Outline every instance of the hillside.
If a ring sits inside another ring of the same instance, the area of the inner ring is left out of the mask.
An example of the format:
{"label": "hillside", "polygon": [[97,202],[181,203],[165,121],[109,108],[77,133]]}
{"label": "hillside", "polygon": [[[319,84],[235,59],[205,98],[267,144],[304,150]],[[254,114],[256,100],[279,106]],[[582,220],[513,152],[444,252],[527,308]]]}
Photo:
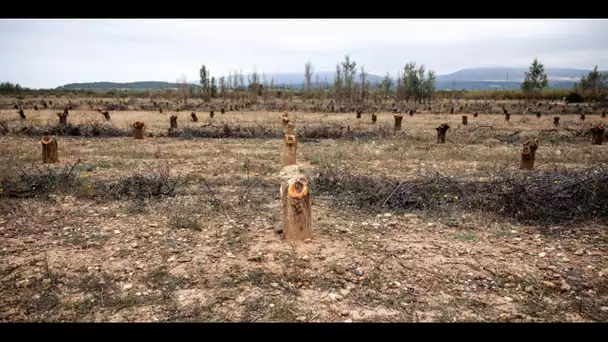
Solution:
{"label": "hillside", "polygon": [[[160,89],[178,88],[180,85],[176,83],[172,83],[159,81],[142,81],[138,82],[119,83],[115,82],[103,82],[81,83],[71,83],[55,88],[58,90],[80,90],[105,91],[115,89],[141,90]],[[199,85],[193,84],[191,85],[196,87]]]}
{"label": "hillside", "polygon": [[[437,90],[455,89],[476,90],[519,89],[528,69],[524,68],[496,67],[481,67],[475,68],[463,69],[453,73],[444,75],[438,75],[436,86]],[[84,89],[98,91],[117,89],[140,90],[154,90],[180,87],[177,83],[154,81],[141,82],[120,83],[108,82],[82,83],[72,83],[56,88],[58,90],[69,90]],[[582,77],[592,70],[557,68],[547,68],[546,72],[549,80],[549,89],[569,89]],[[303,73],[266,73],[266,79],[267,83],[273,78],[276,85],[285,85],[294,88],[302,88],[305,80]],[[327,82],[331,85],[334,79],[334,72],[321,71],[313,74],[312,83],[316,84],[317,80],[322,83]],[[367,78],[373,85],[382,81],[384,76],[369,74]],[[199,87],[199,85],[192,82],[190,86]],[[355,80],[360,81],[358,73]],[[247,82],[247,76],[244,81]]]}

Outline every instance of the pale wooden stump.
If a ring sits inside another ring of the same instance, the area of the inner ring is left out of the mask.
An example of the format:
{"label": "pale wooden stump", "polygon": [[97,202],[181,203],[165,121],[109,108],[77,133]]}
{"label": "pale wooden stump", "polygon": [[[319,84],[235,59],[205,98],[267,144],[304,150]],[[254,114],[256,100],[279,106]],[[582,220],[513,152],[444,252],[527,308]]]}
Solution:
{"label": "pale wooden stump", "polygon": [[605,128],[603,125],[599,124],[595,125],[592,129],[591,127],[592,139],[592,145],[602,145],[603,143]]}
{"label": "pale wooden stump", "polygon": [[283,153],[282,157],[284,166],[287,166],[296,164],[297,139],[295,135],[291,134],[285,134],[284,141]]}
{"label": "pale wooden stump", "polygon": [[401,129],[403,116],[398,114],[392,116],[394,116],[394,130],[396,131],[400,131]]}
{"label": "pale wooden stump", "polygon": [[58,144],[56,139],[50,136],[46,136],[41,139],[42,147],[42,155],[43,163],[58,163]]}
{"label": "pale wooden stump", "polygon": [[134,130],[134,138],[137,139],[144,139],[144,135],[145,129],[146,128],[145,123],[138,121],[133,124]]}
{"label": "pale wooden stump", "polygon": [[529,140],[524,142],[521,154],[521,158],[520,169],[525,170],[531,170],[534,168],[535,156],[536,150],[538,149],[539,141],[537,137],[533,141]]}
{"label": "pale wooden stump", "polygon": [[285,181],[281,186],[280,191],[282,204],[283,238],[287,240],[298,240],[300,241],[313,238],[311,211],[311,206],[309,188],[309,183],[307,179],[303,174]]}

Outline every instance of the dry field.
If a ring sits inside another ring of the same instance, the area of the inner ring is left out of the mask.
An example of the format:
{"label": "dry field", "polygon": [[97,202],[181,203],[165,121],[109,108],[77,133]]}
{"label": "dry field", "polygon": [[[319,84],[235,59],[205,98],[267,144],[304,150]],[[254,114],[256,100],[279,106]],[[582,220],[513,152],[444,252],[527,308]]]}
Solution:
{"label": "dry field", "polygon": [[[547,212],[547,220],[541,221],[547,203],[518,202],[501,212],[490,201],[507,198],[499,186],[486,190],[484,206],[468,198],[475,185],[508,174],[530,180],[527,187],[509,191],[531,192],[535,181],[554,176],[555,187],[568,181],[566,175],[608,163],[608,146],[593,146],[584,132],[590,124],[600,122],[600,115],[588,115],[583,124],[577,114],[561,115],[560,128],[552,126],[553,114],[541,117],[514,115],[506,123],[503,115],[468,114],[468,126],[461,125],[461,115],[404,114],[403,131],[392,134],[393,115],[381,112],[374,126],[368,113],[358,121],[353,114],[289,113],[296,121],[296,134],[304,136],[298,144],[298,169],[311,179],[314,240],[295,243],[284,241],[277,231],[281,226],[280,183],[294,167],[284,169],[281,164],[281,112],[218,112],[211,123],[208,113],[199,113],[199,123],[190,122],[189,112],[179,112],[178,129],[228,125],[276,131],[277,138],[228,138],[166,137],[170,113],[138,111],[112,112],[111,125],[127,131],[134,121],[144,121],[151,136],[139,141],[129,137],[86,137],[58,136],[60,163],[42,166],[40,135],[14,133],[16,127],[56,125],[55,111],[26,111],[27,119],[21,122],[14,110],[1,110],[0,117],[12,131],[0,136],[0,321],[396,321],[419,322],[486,321],[608,321],[608,242],[606,205],[587,210],[579,205],[579,220]],[[518,170],[522,141],[541,136],[534,172]],[[99,112],[73,110],[67,120],[73,124],[105,121]],[[344,135],[334,139],[315,138],[311,131],[320,127],[343,127]],[[607,194],[604,182],[603,191],[585,192],[581,203],[601,203]],[[447,144],[437,144],[435,127],[448,122]],[[427,179],[425,189],[401,186],[400,181]],[[434,191],[456,188],[434,200]],[[520,204],[521,212],[508,210]],[[574,192],[563,201],[574,201]]]}

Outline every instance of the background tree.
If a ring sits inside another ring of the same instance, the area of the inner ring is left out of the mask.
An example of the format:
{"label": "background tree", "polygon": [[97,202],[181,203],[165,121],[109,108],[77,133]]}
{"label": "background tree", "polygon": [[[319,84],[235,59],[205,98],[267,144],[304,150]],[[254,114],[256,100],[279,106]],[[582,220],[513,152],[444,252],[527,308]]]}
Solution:
{"label": "background tree", "polygon": [[537,91],[541,91],[548,86],[548,81],[547,76],[545,73],[543,64],[539,62],[535,57],[529,69],[529,71],[525,73],[525,77],[524,81],[521,85],[521,88],[524,94],[529,94],[533,93]]}
{"label": "background tree", "polygon": [[215,77],[211,77],[209,88],[209,91],[212,97],[215,97],[217,93],[217,86]]}
{"label": "background tree", "polygon": [[200,78],[200,83],[203,91],[208,93],[210,85],[209,84],[209,73],[205,65],[202,65],[199,72]]}
{"label": "background tree", "polygon": [[334,78],[334,93],[335,99],[336,101],[340,101],[341,97],[343,82],[342,73],[342,69],[340,64],[336,64],[336,70]]}
{"label": "background tree", "polygon": [[345,55],[345,60],[341,63],[342,69],[342,75],[344,79],[342,87],[344,88],[344,92],[348,100],[352,100],[352,92],[354,87],[356,70],[356,62],[351,60],[349,54]]}
{"label": "background tree", "polygon": [[365,71],[364,66],[361,66],[360,71],[361,91],[361,100],[365,101],[367,88],[368,87],[367,78],[368,74]]}
{"label": "background tree", "polygon": [[575,90],[579,90],[584,93],[598,94],[602,92],[603,90],[608,89],[608,73],[604,72],[604,73],[598,71],[598,66],[596,65],[592,71],[588,73],[587,77],[582,76],[579,83],[574,84]]}
{"label": "background tree", "polygon": [[219,78],[219,83],[220,93],[223,99],[224,95],[225,97],[226,89],[226,79],[223,75]]}
{"label": "background tree", "polygon": [[313,71],[312,63],[309,61],[305,63],[305,90],[306,92],[310,92],[311,90],[311,83]]}
{"label": "background tree", "polygon": [[232,76],[232,72],[233,71],[229,70],[228,75],[226,79],[226,87],[229,89],[233,89]]}
{"label": "background tree", "polygon": [[380,91],[381,89],[383,95],[386,97],[390,95],[393,82],[392,78],[390,76],[388,72],[380,84]]}

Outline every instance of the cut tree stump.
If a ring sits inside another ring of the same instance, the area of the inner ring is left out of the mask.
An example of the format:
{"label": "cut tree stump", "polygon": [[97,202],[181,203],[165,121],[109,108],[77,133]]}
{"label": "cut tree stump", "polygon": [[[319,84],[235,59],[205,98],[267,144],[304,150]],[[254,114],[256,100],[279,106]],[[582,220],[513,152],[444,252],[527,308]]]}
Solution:
{"label": "cut tree stump", "polygon": [[106,121],[110,121],[111,119],[111,117],[108,111],[101,111],[102,115],[103,114]]}
{"label": "cut tree stump", "polygon": [[374,113],[371,115],[372,122],[374,125],[377,121],[377,115],[378,114]]}
{"label": "cut tree stump", "polygon": [[144,122],[137,121],[133,124],[134,130],[134,138],[137,139],[144,139],[144,135],[145,129],[146,127]]}
{"label": "cut tree stump", "polygon": [[192,112],[191,114],[191,118],[193,122],[198,122],[198,118],[195,112]]}
{"label": "cut tree stump", "polygon": [[597,124],[597,125],[592,128],[591,127],[592,139],[592,145],[602,145],[603,143],[604,136],[605,132],[605,127],[601,124]]}
{"label": "cut tree stump", "polygon": [[170,129],[177,129],[177,115],[171,115],[170,118]]}
{"label": "cut tree stump", "polygon": [[67,125],[67,121],[68,111],[66,110],[63,112],[58,112],[57,115],[59,118],[59,124],[62,125]]}
{"label": "cut tree stump", "polygon": [[580,114],[580,120],[585,121],[585,114]]}
{"label": "cut tree stump", "polygon": [[559,126],[560,117],[557,116],[553,118],[553,122],[554,126]]}
{"label": "cut tree stump", "polygon": [[283,166],[287,166],[296,164],[297,138],[294,134],[285,134],[284,140],[283,155]]}
{"label": "cut tree stump", "polygon": [[462,115],[462,123],[463,125],[467,125],[468,123],[468,118],[465,114],[463,117]]}
{"label": "cut tree stump", "polygon": [[394,130],[396,131],[400,131],[402,127],[402,123],[403,115],[397,114],[396,114],[392,116],[394,116]]}
{"label": "cut tree stump", "polygon": [[310,195],[309,190],[309,182],[305,176],[301,175],[290,179],[281,185],[280,193],[282,204],[283,238],[287,240],[296,240],[301,241],[313,238]]}
{"label": "cut tree stump", "polygon": [[509,113],[505,113],[505,121],[509,122],[510,120],[510,115]]}
{"label": "cut tree stump", "polygon": [[25,114],[24,113],[23,109],[19,109],[18,112],[19,115],[22,120],[25,120],[26,118]]}
{"label": "cut tree stump", "polygon": [[357,119],[361,119],[362,115],[362,110],[358,109],[356,112],[356,117]]}
{"label": "cut tree stump", "polygon": [[445,143],[446,139],[446,134],[450,127],[449,125],[445,124],[441,124],[440,126],[436,128],[437,132],[437,143]]}
{"label": "cut tree stump", "polygon": [[42,147],[42,155],[43,163],[58,163],[58,147],[57,140],[50,136],[46,136],[41,139]]}
{"label": "cut tree stump", "polygon": [[534,167],[535,157],[536,151],[539,145],[539,139],[535,138],[534,140],[529,140],[524,142],[521,154],[521,158],[520,169],[525,170],[532,170]]}

